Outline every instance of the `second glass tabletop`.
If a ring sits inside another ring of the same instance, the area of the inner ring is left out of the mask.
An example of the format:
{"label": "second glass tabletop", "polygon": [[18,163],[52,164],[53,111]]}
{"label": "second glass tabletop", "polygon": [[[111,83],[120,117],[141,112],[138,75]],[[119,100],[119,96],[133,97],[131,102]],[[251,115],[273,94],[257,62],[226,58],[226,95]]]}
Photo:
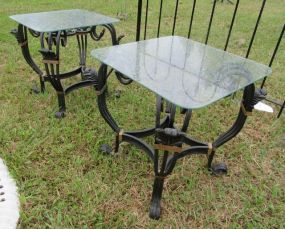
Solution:
{"label": "second glass tabletop", "polygon": [[38,13],[22,14],[10,16],[10,18],[27,27],[35,31],[40,32],[53,32],[73,29],[90,27],[98,25],[108,24],[112,24],[117,22],[120,20],[93,12],[85,10],[75,9],[71,10],[66,10],[43,12]]}

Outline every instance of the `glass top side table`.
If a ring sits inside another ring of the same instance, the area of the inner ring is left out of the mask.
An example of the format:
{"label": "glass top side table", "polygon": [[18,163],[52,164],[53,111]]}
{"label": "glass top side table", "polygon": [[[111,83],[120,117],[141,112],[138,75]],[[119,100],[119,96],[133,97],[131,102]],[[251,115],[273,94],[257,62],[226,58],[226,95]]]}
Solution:
{"label": "glass top side table", "polygon": [[[159,219],[161,212],[160,203],[165,179],[170,175],[178,161],[185,156],[201,154],[207,156],[207,167],[214,174],[227,174],[227,167],[225,163],[213,163],[214,156],[217,149],[236,136],[242,129],[248,116],[252,114],[255,104],[265,98],[264,90],[255,90],[254,82],[266,76],[270,75],[272,71],[269,67],[198,42],[175,36],[171,36],[99,49],[92,51],[92,56],[103,62],[99,70],[95,87],[98,96],[97,103],[102,116],[116,134],[114,152],[118,152],[121,142],[128,142],[140,148],[152,160],[154,167],[154,182],[149,214],[152,219]],[[134,131],[127,131],[119,126],[109,111],[106,104],[106,90],[108,75],[108,65],[157,94],[155,125],[151,128]],[[233,125],[224,133],[220,134],[212,143],[198,140],[186,134],[192,114],[192,109],[204,107],[241,89],[245,90],[243,96],[237,118]],[[148,144],[141,139],[147,136],[154,136],[153,146]],[[181,126],[175,125],[175,119],[176,115],[183,115],[183,122]],[[176,106],[184,108],[178,114]]]}
{"label": "glass top side table", "polygon": [[[73,9],[75,10],[67,10],[44,12],[27,14],[15,15],[9,17],[17,22],[18,22],[18,28],[11,31],[15,36],[22,50],[22,53],[26,61],[35,72],[39,75],[41,88],[41,92],[45,92],[45,82],[50,82],[54,89],[56,90],[59,104],[59,111],[55,113],[57,118],[61,118],[64,117],[66,109],[65,100],[65,95],[76,89],[88,86],[93,85],[94,81],[94,77],[97,73],[95,69],[87,68],[86,66],[87,38],[89,34],[93,40],[98,41],[104,36],[106,28],[110,33],[113,45],[117,45],[122,37],[117,37],[116,31],[113,24],[118,22],[119,20],[96,13],[85,10]],[[68,72],[60,72],[60,47],[66,47],[68,38],[72,36],[76,36],[78,45],[79,55],[79,67]],[[38,64],[36,64],[30,54],[28,42],[29,34],[40,39],[40,47],[39,51],[42,55],[42,61],[45,69],[43,71]],[[78,75],[81,74],[81,81],[64,89],[61,82],[64,79]],[[100,33],[97,33],[97,27],[99,26],[103,27]],[[35,87],[34,92],[39,93],[39,90]]]}

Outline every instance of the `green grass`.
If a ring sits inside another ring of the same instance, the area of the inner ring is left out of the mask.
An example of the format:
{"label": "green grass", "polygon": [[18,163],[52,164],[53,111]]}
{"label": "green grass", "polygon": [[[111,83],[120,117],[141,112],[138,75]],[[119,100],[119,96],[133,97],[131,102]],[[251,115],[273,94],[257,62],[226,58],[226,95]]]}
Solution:
{"label": "green grass", "polygon": [[[101,155],[98,149],[102,143],[112,143],[115,136],[102,119],[96,106],[96,96],[92,88],[76,91],[67,97],[67,117],[61,120],[54,119],[54,113],[57,109],[57,100],[53,88],[47,83],[47,93],[39,95],[30,94],[29,90],[34,83],[38,83],[37,75],[26,65],[15,39],[8,32],[17,25],[7,17],[13,14],[61,9],[81,8],[100,12],[114,17],[121,8],[121,1],[111,0],[100,1],[50,0],[2,0],[0,11],[0,156],[4,159],[18,184],[21,203],[21,217],[18,228],[285,228],[285,200],[285,115],[277,120],[273,115],[255,112],[237,138],[218,150],[216,160],[226,162],[229,167],[229,175],[222,177],[213,177],[205,169],[206,157],[198,156],[182,159],[166,182],[162,203],[163,209],[161,221],[153,221],[148,218],[148,211],[152,188],[153,178],[152,165],[143,153],[134,147],[125,145],[120,155],[114,157]],[[111,110],[118,122],[126,129],[137,129],[154,124],[155,96],[135,83],[129,86],[120,86],[114,76],[110,83],[108,102]],[[226,130],[234,121],[238,109],[236,101],[229,98],[204,109],[194,111],[193,119],[189,133],[206,141],[213,141],[219,133]],[[268,2],[250,58],[267,64],[285,20],[285,9],[284,0],[273,0]],[[242,1],[230,45],[230,51],[244,56],[262,0]],[[214,21],[209,44],[222,49],[226,37],[233,6],[219,3]],[[284,53],[285,43],[283,41],[273,69],[274,73],[268,83],[267,91],[275,98],[285,99],[285,66]],[[209,0],[199,0],[197,6],[197,14],[193,29],[193,40],[204,41],[211,5]],[[136,8],[134,0],[127,0],[127,9],[128,19],[116,25],[118,34],[125,34],[124,42],[133,41],[135,36]],[[182,0],[180,6],[181,13],[178,18],[177,35],[186,36],[191,6],[191,1]],[[78,64],[75,39],[70,39],[67,50],[63,50],[63,69],[70,69]],[[162,23],[162,36],[171,33],[171,18],[174,13],[172,1],[168,0]],[[148,37],[155,37],[157,10],[153,9],[150,13],[149,30]],[[89,42],[89,50],[111,44],[106,37],[101,43]],[[34,39],[31,43],[32,54],[40,61],[38,42]],[[121,98],[117,100],[113,92],[119,86],[123,91]],[[98,66],[97,62],[88,57],[88,66]],[[158,1],[151,1],[151,7],[158,5]],[[238,44],[241,39],[246,40],[244,45]]]}

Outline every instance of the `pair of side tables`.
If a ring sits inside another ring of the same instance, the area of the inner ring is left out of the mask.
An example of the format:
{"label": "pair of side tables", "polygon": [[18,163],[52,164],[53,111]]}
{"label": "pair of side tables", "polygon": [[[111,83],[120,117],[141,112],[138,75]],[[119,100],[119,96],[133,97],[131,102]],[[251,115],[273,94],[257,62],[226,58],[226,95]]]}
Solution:
{"label": "pair of side tables", "polygon": [[[154,219],[159,219],[161,212],[160,204],[165,180],[171,173],[180,159],[186,156],[201,154],[206,156],[208,169],[215,174],[223,174],[227,172],[227,166],[223,163],[216,164],[212,163],[217,149],[236,136],[242,129],[246,121],[247,117],[251,115],[255,105],[266,97],[263,90],[255,90],[254,82],[272,74],[272,70],[267,66],[186,38],[175,36],[163,37],[120,45],[113,24],[119,20],[84,10],[67,10],[10,16],[19,23],[17,30],[13,30],[27,62],[39,76],[42,93],[45,89],[45,82],[49,81],[58,94],[59,110],[55,116],[59,118],[63,117],[66,110],[65,101],[65,95],[78,88],[94,85],[97,96],[97,102],[100,113],[106,122],[115,133],[115,145],[113,151],[117,153],[122,142],[127,142],[136,146],[146,153],[153,164],[154,172],[154,181],[149,216]],[[156,94],[156,114],[153,127],[142,130],[128,131],[119,126],[107,108],[106,97],[107,82],[111,71],[115,71],[117,77],[121,83],[126,84],[135,81]],[[240,90],[244,92],[236,120],[228,130],[220,135],[212,142],[206,142],[192,138],[186,134],[192,115],[192,110],[207,106]],[[60,47],[65,45],[69,36],[76,36],[79,50],[80,66],[76,69],[66,73],[60,73]],[[99,35],[95,29],[99,26],[103,26],[110,32],[113,46],[92,50],[91,55],[102,63],[98,71],[86,67],[87,43],[87,37],[89,33],[93,40],[98,41],[103,37],[105,29]],[[45,71],[40,70],[31,57],[28,44],[28,32],[35,37],[39,37],[41,45],[40,53],[42,54]],[[65,89],[62,86],[61,81],[81,73],[81,81]],[[184,119],[182,126],[178,128],[175,124],[176,115],[182,115]],[[142,138],[153,135],[153,144],[149,145]]]}

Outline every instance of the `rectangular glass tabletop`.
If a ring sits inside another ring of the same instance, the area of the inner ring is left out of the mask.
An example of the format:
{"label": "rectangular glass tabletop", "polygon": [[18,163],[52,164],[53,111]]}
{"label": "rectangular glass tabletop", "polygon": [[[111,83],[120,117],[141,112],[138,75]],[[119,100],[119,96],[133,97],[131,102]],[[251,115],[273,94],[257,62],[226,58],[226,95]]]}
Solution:
{"label": "rectangular glass tabletop", "polygon": [[160,38],[126,44],[98,49],[92,51],[91,55],[106,64],[161,96],[170,102],[186,109],[192,109],[204,107],[237,91],[272,73],[272,69],[264,65],[212,47],[198,42],[181,37],[174,36]]}
{"label": "rectangular glass tabletop", "polygon": [[80,28],[86,28],[98,25],[108,24],[112,24],[117,22],[120,20],[113,18],[109,17],[93,12],[85,10],[76,9],[72,10],[65,10],[45,12],[25,14],[16,15],[10,16],[10,18],[27,27],[35,31],[40,32],[51,32],[67,30],[75,29]]}

